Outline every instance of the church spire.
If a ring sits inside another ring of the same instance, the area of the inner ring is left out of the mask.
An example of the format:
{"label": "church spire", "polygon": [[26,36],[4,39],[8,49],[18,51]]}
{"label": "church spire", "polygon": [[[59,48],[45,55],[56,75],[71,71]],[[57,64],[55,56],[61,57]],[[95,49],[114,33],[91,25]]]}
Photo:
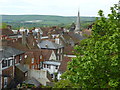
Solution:
{"label": "church spire", "polygon": [[75,32],[81,31],[80,30],[80,14],[78,9],[78,14],[76,24]]}
{"label": "church spire", "polygon": [[119,0],[118,5],[118,13],[120,13],[120,7],[119,9],[120,5],[120,0]]}

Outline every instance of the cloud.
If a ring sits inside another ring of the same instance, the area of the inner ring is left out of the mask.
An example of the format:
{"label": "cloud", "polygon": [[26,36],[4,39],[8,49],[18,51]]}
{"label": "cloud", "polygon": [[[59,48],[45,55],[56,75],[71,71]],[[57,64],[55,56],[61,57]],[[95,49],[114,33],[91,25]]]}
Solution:
{"label": "cloud", "polygon": [[98,10],[102,9],[107,14],[109,12],[110,6],[114,5],[112,4],[119,2],[116,0],[117,1],[113,0],[0,0],[1,5],[0,6],[1,11],[2,9],[2,13],[0,10],[0,13],[5,14],[49,14],[58,15],[71,16],[75,16],[79,7],[80,11],[80,12],[82,16],[96,16],[98,11]]}

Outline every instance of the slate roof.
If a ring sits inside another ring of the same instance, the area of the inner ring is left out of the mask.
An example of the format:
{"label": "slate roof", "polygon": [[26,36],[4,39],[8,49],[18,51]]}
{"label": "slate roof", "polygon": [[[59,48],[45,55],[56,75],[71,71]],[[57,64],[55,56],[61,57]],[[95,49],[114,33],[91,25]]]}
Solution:
{"label": "slate roof", "polygon": [[2,60],[2,58],[6,58],[10,57],[14,55],[16,56],[21,54],[25,52],[11,47],[5,47],[4,45],[0,51],[0,60]]}
{"label": "slate roof", "polygon": [[37,87],[41,85],[40,82],[39,82],[34,78],[33,77],[29,79],[24,82],[24,83],[28,84],[32,84],[36,86]]}
{"label": "slate roof", "polygon": [[23,65],[19,64],[20,65],[16,65],[17,68],[23,72],[27,72],[28,71]]}
{"label": "slate roof", "polygon": [[56,49],[63,48],[63,46],[55,43],[51,41],[47,40],[45,40],[40,43],[38,43],[39,48],[44,49]]}
{"label": "slate roof", "polygon": [[69,33],[70,36],[75,38],[79,40],[82,40],[87,38],[84,36],[79,35],[81,34],[73,33]]}

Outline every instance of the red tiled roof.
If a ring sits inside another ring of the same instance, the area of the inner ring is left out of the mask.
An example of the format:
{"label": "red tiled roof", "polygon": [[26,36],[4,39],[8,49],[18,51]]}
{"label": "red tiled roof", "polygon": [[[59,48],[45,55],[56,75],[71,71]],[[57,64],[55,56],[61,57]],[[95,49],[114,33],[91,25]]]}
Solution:
{"label": "red tiled roof", "polygon": [[43,57],[44,55],[44,60],[49,60],[50,56],[51,56],[52,50],[42,49],[41,49]]}
{"label": "red tiled roof", "polygon": [[7,29],[0,29],[0,34],[5,35],[9,35],[13,34],[13,31],[9,29],[5,28]]}
{"label": "red tiled roof", "polygon": [[61,72],[65,72],[67,69],[67,63],[71,61],[71,58],[69,57],[64,57],[64,59],[63,59],[59,68],[60,73]]}
{"label": "red tiled roof", "polygon": [[69,55],[74,55],[74,51],[75,51],[73,47],[70,45],[68,45],[64,47],[64,54]]}

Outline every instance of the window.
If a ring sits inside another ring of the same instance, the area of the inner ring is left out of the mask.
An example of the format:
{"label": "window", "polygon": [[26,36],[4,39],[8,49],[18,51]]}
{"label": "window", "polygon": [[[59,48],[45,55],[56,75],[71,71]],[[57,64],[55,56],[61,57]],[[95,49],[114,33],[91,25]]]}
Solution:
{"label": "window", "polygon": [[5,78],[4,76],[4,88],[7,87],[7,81],[8,81],[6,76]]}
{"label": "window", "polygon": [[33,46],[35,46],[35,43],[33,41]]}
{"label": "window", "polygon": [[27,55],[25,55],[24,58],[27,58]]}
{"label": "window", "polygon": [[27,76],[27,73],[25,73],[25,76]]}
{"label": "window", "polygon": [[42,55],[41,54],[40,59],[42,59]]}
{"label": "window", "polygon": [[32,65],[32,69],[34,69],[34,65]]}
{"label": "window", "polygon": [[34,63],[34,58],[32,58],[32,63]]}
{"label": "window", "polygon": [[44,63],[40,62],[40,68],[43,68],[43,64]]}
{"label": "window", "polygon": [[39,69],[39,65],[38,63],[38,67]]}
{"label": "window", "polygon": [[20,56],[20,60],[22,60],[22,56]]}
{"label": "window", "polygon": [[44,63],[44,68],[46,68],[46,65]]}
{"label": "window", "polygon": [[64,59],[63,58],[62,54],[61,56],[61,59],[60,60]]}
{"label": "window", "polygon": [[48,66],[46,67],[50,69],[50,65],[46,65]]}
{"label": "window", "polygon": [[58,54],[58,61],[60,59]]}
{"label": "window", "polygon": [[58,66],[55,66],[55,69],[58,69]]}
{"label": "window", "polygon": [[17,63],[17,59],[15,59],[15,63]]}
{"label": "window", "polygon": [[38,65],[34,65],[37,67],[34,68],[38,68]]}
{"label": "window", "polygon": [[63,53],[63,49],[61,49],[61,53]]}
{"label": "window", "polygon": [[7,67],[7,60],[3,60],[2,63],[2,68]]}
{"label": "window", "polygon": [[57,52],[59,55],[59,48]]}
{"label": "window", "polygon": [[14,65],[13,64],[13,60],[10,60],[10,66]]}

